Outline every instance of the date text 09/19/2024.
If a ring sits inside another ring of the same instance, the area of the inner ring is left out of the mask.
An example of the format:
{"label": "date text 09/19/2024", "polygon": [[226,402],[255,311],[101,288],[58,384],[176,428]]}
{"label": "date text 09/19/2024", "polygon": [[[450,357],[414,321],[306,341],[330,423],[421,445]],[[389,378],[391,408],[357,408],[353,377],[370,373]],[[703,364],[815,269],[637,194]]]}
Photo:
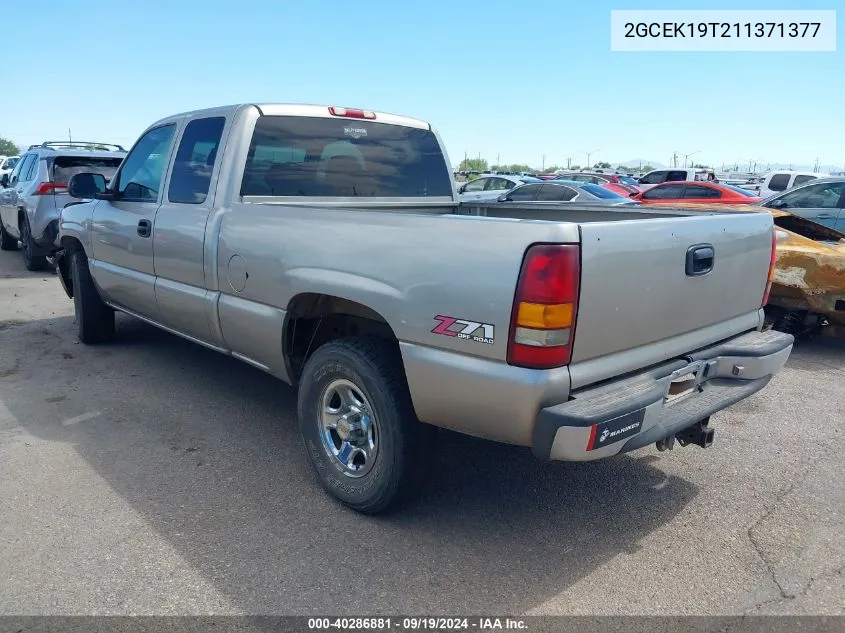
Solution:
{"label": "date text 09/19/2024", "polygon": [[470,618],[462,617],[356,617],[338,617],[334,618],[308,618],[308,630],[367,630],[378,631],[401,630],[433,630],[437,631],[450,630],[528,630],[525,620],[517,618],[481,617]]}

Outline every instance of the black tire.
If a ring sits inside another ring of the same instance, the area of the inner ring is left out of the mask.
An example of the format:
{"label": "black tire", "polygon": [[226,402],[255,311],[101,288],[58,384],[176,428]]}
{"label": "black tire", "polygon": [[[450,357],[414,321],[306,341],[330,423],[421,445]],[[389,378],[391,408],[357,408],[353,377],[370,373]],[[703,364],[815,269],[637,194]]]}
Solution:
{"label": "black tire", "polygon": [[87,258],[83,250],[77,249],[69,253],[74,304],[78,338],[82,343],[92,344],[109,340],[113,336],[115,328],[115,315],[113,309],[103,302],[91,276]]}
{"label": "black tire", "polygon": [[[298,422],[305,446],[320,482],[331,495],[346,505],[362,513],[375,514],[410,498],[419,488],[423,480],[424,460],[432,458],[436,429],[417,420],[412,404],[400,355],[395,343],[375,338],[363,337],[334,340],[318,348],[306,363],[300,378],[298,393]],[[350,382],[371,405],[379,445],[370,470],[358,478],[349,476],[336,458],[330,456],[322,438],[323,428],[322,423],[323,397],[338,380]]]}
{"label": "black tire", "polygon": [[18,246],[18,240],[13,237],[8,233],[0,220],[0,250],[9,251],[16,250]]}
{"label": "black tire", "polygon": [[32,254],[32,250],[35,246],[31,234],[28,220],[25,216],[20,228],[21,236],[21,241],[25,266],[30,271],[41,271],[48,267],[46,256],[38,256]]}

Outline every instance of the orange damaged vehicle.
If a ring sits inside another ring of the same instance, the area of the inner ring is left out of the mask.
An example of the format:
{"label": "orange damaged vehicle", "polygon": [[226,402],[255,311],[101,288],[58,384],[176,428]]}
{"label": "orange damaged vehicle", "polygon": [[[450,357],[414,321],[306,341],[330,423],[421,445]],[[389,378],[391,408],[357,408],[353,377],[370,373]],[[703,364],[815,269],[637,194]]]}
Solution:
{"label": "orange damaged vehicle", "polygon": [[645,204],[664,203],[686,203],[746,205],[758,203],[764,199],[757,196],[752,192],[735,186],[701,181],[702,182],[667,182],[656,185],[636,195],[632,195],[631,199]]}

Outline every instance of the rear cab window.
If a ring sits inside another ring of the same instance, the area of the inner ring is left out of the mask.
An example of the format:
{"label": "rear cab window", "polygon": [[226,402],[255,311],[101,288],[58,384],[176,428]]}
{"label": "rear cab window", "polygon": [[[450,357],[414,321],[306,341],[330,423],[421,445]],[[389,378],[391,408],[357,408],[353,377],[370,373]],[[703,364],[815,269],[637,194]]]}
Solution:
{"label": "rear cab window", "polygon": [[122,155],[112,158],[104,157],[74,156],[58,156],[52,159],[52,164],[49,168],[49,175],[52,182],[61,183],[68,183],[71,177],[77,174],[86,172],[95,173],[103,175],[107,183],[111,181],[123,159]]}
{"label": "rear cab window", "polygon": [[258,119],[248,153],[241,188],[241,195],[250,196],[405,198],[452,197],[453,193],[450,169],[434,133],[430,130],[358,119],[287,116],[263,116]]}

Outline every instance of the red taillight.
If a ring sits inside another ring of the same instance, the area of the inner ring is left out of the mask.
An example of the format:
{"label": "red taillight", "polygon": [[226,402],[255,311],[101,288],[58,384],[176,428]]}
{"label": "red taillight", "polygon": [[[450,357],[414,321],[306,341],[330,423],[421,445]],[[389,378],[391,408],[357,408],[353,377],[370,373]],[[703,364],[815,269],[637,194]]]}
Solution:
{"label": "red taillight", "polygon": [[62,193],[67,193],[68,183],[44,182],[39,185],[35,192],[35,195],[42,195]]}
{"label": "red taillight", "polygon": [[529,368],[544,369],[566,365],[570,360],[577,313],[580,276],[580,250],[578,245],[536,245],[529,248],[525,256],[517,285],[510,329],[507,360],[509,364]]}
{"label": "red taillight", "polygon": [[342,117],[373,120],[376,119],[376,114],[371,111],[333,106],[328,107],[329,113],[335,116]]}
{"label": "red taillight", "polygon": [[769,269],[766,286],[761,305],[764,306],[768,303],[769,296],[774,278],[776,264],[777,232],[777,228],[775,225],[772,232],[772,240]]}

